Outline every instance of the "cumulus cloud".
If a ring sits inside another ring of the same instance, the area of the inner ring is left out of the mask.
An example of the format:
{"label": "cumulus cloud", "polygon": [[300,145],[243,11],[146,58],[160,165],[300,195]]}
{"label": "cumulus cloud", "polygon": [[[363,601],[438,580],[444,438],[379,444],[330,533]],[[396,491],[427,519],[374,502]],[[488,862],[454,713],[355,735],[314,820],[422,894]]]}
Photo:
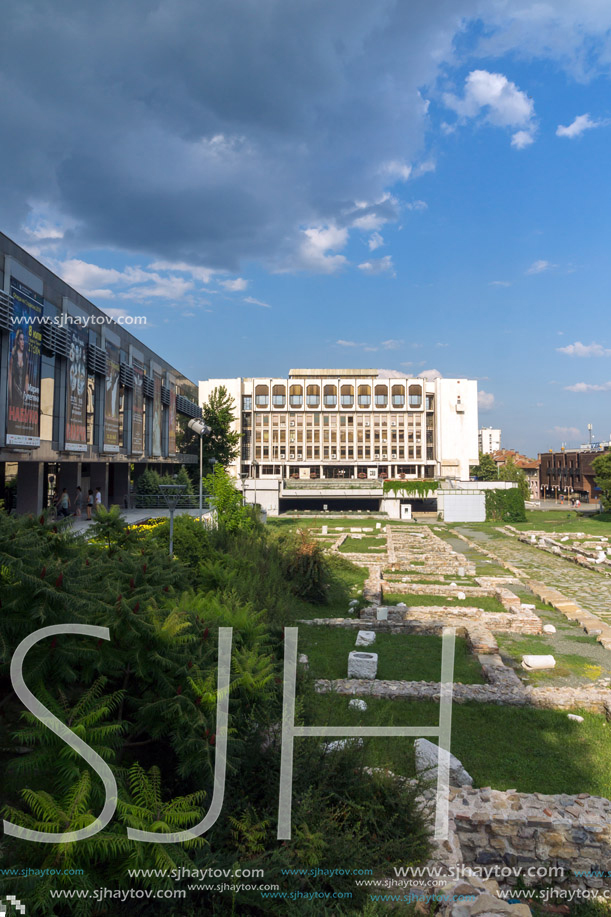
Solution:
{"label": "cumulus cloud", "polygon": [[345,247],[348,239],[348,229],[331,225],[323,227],[313,227],[303,230],[301,245],[296,259],[292,262],[294,267],[312,270],[319,273],[330,274],[341,270],[347,263],[345,256],[331,253]]}
{"label": "cumulus cloud", "polygon": [[611,381],[599,384],[593,384],[582,382],[576,383],[569,386],[565,386],[565,390],[578,393],[595,392],[602,392],[611,391]]}
{"label": "cumulus cloud", "polygon": [[532,263],[526,272],[527,275],[531,275],[543,273],[556,267],[557,265],[553,264],[546,260],[537,260]]}
{"label": "cumulus cloud", "polygon": [[481,412],[486,412],[492,410],[495,404],[495,398],[494,394],[487,392],[481,388],[478,392],[478,407]]}
{"label": "cumulus cloud", "polygon": [[358,267],[363,273],[370,275],[377,275],[387,273],[391,273],[394,277],[394,267],[391,255],[386,255],[381,258],[368,260],[359,264]]}
{"label": "cumulus cloud", "polygon": [[382,235],[378,232],[373,232],[368,241],[368,246],[370,251],[373,251],[385,244]]}
{"label": "cumulus cloud", "polygon": [[418,373],[418,377],[426,380],[431,381],[442,378],[442,374],[439,370],[435,369],[428,369]]}
{"label": "cumulus cloud", "polygon": [[522,149],[532,143],[536,127],[534,120],[534,104],[531,98],[504,75],[483,70],[473,70],[466,77],[463,95],[459,97],[452,93],[444,93],[443,98],[444,104],[455,112],[461,120],[474,119],[481,116],[484,121],[496,126],[506,128],[519,128],[512,135],[512,146],[518,149]]}
{"label": "cumulus cloud", "polygon": [[589,114],[587,113],[576,117],[572,123],[567,126],[558,125],[556,135],[560,137],[573,138],[580,136],[584,131],[596,128],[603,125],[605,122],[601,120],[592,120]]}
{"label": "cumulus cloud", "polygon": [[578,341],[564,347],[557,348],[558,352],[566,354],[570,356],[583,357],[602,357],[611,356],[611,349],[606,348],[601,344],[597,343],[593,343],[586,345]]}
{"label": "cumulus cloud", "polygon": [[[482,60],[518,53],[530,59],[550,58],[582,80],[607,69],[611,54],[611,8],[599,0],[485,3],[481,0],[431,0],[427,3],[353,2],[287,4],[272,0],[195,4],[190,0],[136,1],[78,5],[66,0],[36,5],[7,0],[3,7],[1,70],[4,134],[20,140],[0,147],[0,163],[7,180],[3,196],[3,230],[20,241],[41,243],[40,252],[61,241],[69,252],[107,248],[169,264],[239,275],[244,263],[258,262],[272,268],[333,272],[343,265],[338,250],[304,251],[303,227],[346,226],[350,231],[376,232],[391,213],[356,217],[370,229],[343,222],[358,201],[380,201],[388,190],[435,167],[425,144],[430,120],[420,87],[435,87],[438,77],[463,64],[455,39],[475,22],[480,23],[470,52]],[[463,92],[447,98],[459,119],[478,118],[512,132],[514,147],[524,147],[534,135],[534,108],[524,91],[504,75],[472,70]],[[109,291],[113,287],[99,284],[90,288]]]}
{"label": "cumulus cloud", "polygon": [[248,283],[246,279],[238,277],[233,279],[223,280],[219,281],[220,285],[229,292],[237,292],[246,290]]}

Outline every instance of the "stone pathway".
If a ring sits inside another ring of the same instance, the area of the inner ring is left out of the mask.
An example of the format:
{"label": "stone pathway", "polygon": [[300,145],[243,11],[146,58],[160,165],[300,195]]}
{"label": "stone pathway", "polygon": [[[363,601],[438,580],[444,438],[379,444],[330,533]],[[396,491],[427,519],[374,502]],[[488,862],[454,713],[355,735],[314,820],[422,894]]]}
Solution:
{"label": "stone pathway", "polygon": [[[525,578],[537,580],[557,589],[584,609],[591,612],[611,625],[611,581],[594,571],[578,567],[558,556],[549,554],[513,538],[503,536],[482,542],[482,547],[494,554],[501,560],[519,569]],[[461,526],[459,530],[474,542],[478,542],[479,532]]]}

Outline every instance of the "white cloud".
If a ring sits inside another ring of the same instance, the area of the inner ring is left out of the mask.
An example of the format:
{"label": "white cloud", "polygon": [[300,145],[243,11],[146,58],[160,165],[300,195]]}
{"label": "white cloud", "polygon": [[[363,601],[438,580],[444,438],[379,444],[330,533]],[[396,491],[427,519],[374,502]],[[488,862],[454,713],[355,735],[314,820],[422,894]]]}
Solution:
{"label": "white cloud", "polygon": [[513,134],[511,140],[511,146],[520,150],[525,148],[534,142],[534,138],[531,131],[520,130]]}
{"label": "white cloud", "polygon": [[486,122],[499,127],[510,128],[520,128],[512,136],[512,146],[518,149],[522,149],[532,143],[536,127],[534,120],[534,102],[503,74],[490,72],[485,70],[474,70],[466,77],[463,97],[461,98],[452,93],[444,93],[443,100],[446,106],[456,112],[460,119],[465,120],[477,117],[481,114]]}
{"label": "white cloud", "polygon": [[363,347],[367,345],[355,342],[341,339],[336,341],[336,345],[344,347]]}
{"label": "white cloud", "polygon": [[602,126],[605,122],[602,120],[592,120],[589,114],[587,113],[576,117],[571,124],[567,126],[559,125],[556,131],[556,135],[560,137],[574,138],[580,136],[584,131]]}
{"label": "white cloud", "polygon": [[407,202],[405,205],[406,209],[413,211],[423,211],[428,209],[428,205],[425,201],[421,200],[414,200],[416,201]]}
{"label": "white cloud", "polygon": [[611,391],[611,381],[600,384],[589,384],[584,382],[580,382],[569,386],[565,386],[565,390],[579,393]]}
{"label": "white cloud", "polygon": [[489,285],[503,287],[509,287],[511,286],[511,282],[507,281],[497,280],[489,282]]}
{"label": "white cloud", "polygon": [[539,274],[557,267],[557,265],[553,264],[546,260],[537,260],[530,265],[525,274],[530,275]]}
{"label": "white cloud", "polygon": [[358,265],[359,270],[368,275],[377,275],[391,272],[394,277],[394,267],[391,255],[387,255],[378,259],[371,259]]}
{"label": "white cloud", "polygon": [[271,308],[271,305],[265,302],[250,296],[244,298],[244,302],[255,305],[265,308]]}
{"label": "white cloud", "polygon": [[558,352],[566,354],[570,356],[583,357],[602,357],[611,356],[611,349],[606,348],[602,345],[594,342],[589,345],[586,345],[577,340],[575,343],[563,347],[557,348]]}
{"label": "white cloud", "polygon": [[380,346],[383,349],[388,350],[392,350],[399,349],[404,344],[403,340],[390,339],[382,342]]}
{"label": "white cloud", "polygon": [[381,234],[377,232],[373,232],[368,241],[369,250],[373,251],[385,244],[384,243],[384,240]]}
{"label": "white cloud", "polygon": [[561,438],[568,439],[576,439],[581,436],[581,432],[578,428],[571,426],[566,427],[564,426],[556,426],[546,432],[551,433]]}
{"label": "white cloud", "polygon": [[331,274],[340,270],[348,263],[346,258],[342,255],[328,253],[343,249],[348,241],[348,229],[344,227],[340,228],[334,225],[312,227],[302,231],[304,237],[300,247],[298,259],[298,266],[321,273]]}
{"label": "white cloud", "polygon": [[495,404],[495,398],[494,394],[487,392],[481,388],[478,392],[478,407],[481,412],[486,412],[492,410]]}
{"label": "white cloud", "polygon": [[402,181],[407,181],[410,177],[412,173],[412,165],[401,160],[392,160],[383,164],[381,168],[381,172],[389,177],[389,178]]}
{"label": "white cloud", "polygon": [[237,278],[233,279],[226,280],[222,281],[219,281],[220,285],[226,290],[230,292],[237,292],[244,291],[248,285],[248,281],[242,278]]}
{"label": "white cloud", "polygon": [[442,378],[442,373],[436,369],[430,369],[428,370],[424,370],[418,374],[418,377],[430,381],[437,379]]}

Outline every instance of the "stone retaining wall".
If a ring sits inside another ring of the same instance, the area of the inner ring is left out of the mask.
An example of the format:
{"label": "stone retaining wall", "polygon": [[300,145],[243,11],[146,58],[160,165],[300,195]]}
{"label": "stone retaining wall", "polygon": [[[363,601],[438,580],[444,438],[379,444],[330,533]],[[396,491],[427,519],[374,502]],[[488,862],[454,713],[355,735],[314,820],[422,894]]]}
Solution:
{"label": "stone retaining wall", "polygon": [[[611,803],[608,799],[582,794],[576,796],[531,794],[464,787],[450,791],[450,812],[461,849],[464,863],[468,865],[493,865],[515,867],[562,867],[566,872],[565,879],[554,880],[554,884],[568,887],[591,888],[611,887],[611,878],[575,877],[573,871],[607,870],[611,859]],[[523,875],[526,884],[535,884],[537,880]],[[508,885],[516,884],[518,879],[511,877],[506,880]]]}
{"label": "stone retaining wall", "polygon": [[[497,673],[497,683],[482,685],[464,685],[456,682],[453,687],[453,703],[475,702],[514,706],[529,706],[547,709],[572,710],[581,709],[605,715],[611,721],[611,692],[608,688],[595,685],[589,685],[575,688],[533,687],[525,685],[517,679],[513,680],[506,674]],[[441,683],[418,681],[389,681],[378,679],[317,679],[315,683],[315,690],[322,694],[332,692],[347,696],[370,697],[393,699],[397,698],[440,701]]]}

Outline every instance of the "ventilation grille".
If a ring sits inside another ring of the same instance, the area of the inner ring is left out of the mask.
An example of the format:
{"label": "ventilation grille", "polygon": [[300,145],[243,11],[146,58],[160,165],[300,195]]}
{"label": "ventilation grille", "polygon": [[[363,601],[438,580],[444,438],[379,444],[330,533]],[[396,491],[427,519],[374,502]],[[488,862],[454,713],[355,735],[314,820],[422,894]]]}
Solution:
{"label": "ventilation grille", "polygon": [[177,395],[176,400],[176,408],[178,412],[191,418],[200,418],[202,415],[201,407],[196,404],[184,396],[180,395]]}
{"label": "ventilation grille", "polygon": [[88,344],[88,371],[93,374],[104,375],[106,374],[106,363],[107,363],[105,351],[95,344]]}
{"label": "ventilation grille", "polygon": [[155,389],[153,378],[149,376],[143,376],[143,394],[145,398],[154,399]]}
{"label": "ventilation grille", "polygon": [[11,330],[13,310],[13,306],[11,298],[8,293],[0,290],[0,330],[7,331]]}
{"label": "ventilation grille", "polygon": [[69,336],[67,328],[50,324],[44,324],[42,327],[42,346],[50,353],[55,354],[61,357],[68,358],[70,349]]}
{"label": "ventilation grille", "polygon": [[161,403],[166,406],[169,406],[170,402],[170,388],[162,384],[161,393]]}
{"label": "ventilation grille", "polygon": [[120,363],[120,384],[126,388],[133,389],[134,387],[134,373],[133,369],[129,364],[125,363]]}

